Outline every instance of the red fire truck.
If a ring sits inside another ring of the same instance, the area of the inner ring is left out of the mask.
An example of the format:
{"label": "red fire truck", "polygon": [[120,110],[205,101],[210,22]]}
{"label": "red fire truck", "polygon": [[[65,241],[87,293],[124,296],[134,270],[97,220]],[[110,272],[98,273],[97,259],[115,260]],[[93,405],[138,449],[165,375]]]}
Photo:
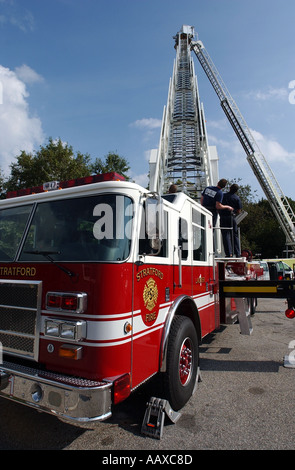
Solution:
{"label": "red fire truck", "polygon": [[57,416],[77,421],[102,420],[110,416],[113,405],[125,399],[133,390],[156,374],[163,374],[165,396],[174,410],[182,408],[192,394],[198,376],[199,364],[198,347],[203,337],[217,328],[225,314],[226,296],[233,296],[227,289],[222,303],[219,298],[220,273],[224,272],[224,262],[216,263],[213,252],[212,214],[181,192],[161,197],[112,173],[54,184],[10,194],[0,204],[0,336],[3,362],[0,366],[0,395]]}

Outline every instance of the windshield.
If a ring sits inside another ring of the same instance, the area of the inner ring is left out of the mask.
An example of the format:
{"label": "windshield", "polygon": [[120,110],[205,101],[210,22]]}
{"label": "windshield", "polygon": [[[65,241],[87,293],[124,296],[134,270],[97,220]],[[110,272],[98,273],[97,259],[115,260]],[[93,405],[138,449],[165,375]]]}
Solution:
{"label": "windshield", "polygon": [[19,260],[24,261],[42,261],[46,258],[56,261],[122,261],[129,256],[131,241],[131,231],[133,208],[131,199],[121,195],[106,194],[97,196],[59,200],[39,203],[33,216]]}
{"label": "windshield", "polygon": [[13,261],[16,257],[25,228],[27,224],[28,218],[31,212],[33,205],[27,205],[6,209],[0,210],[0,261]]}

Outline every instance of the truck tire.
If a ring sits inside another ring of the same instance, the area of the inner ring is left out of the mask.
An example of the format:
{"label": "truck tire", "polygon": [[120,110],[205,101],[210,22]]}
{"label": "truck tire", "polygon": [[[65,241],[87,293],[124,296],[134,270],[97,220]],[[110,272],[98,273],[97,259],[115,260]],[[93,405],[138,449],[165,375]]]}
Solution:
{"label": "truck tire", "polygon": [[163,382],[164,388],[164,393],[172,408],[177,411],[184,406],[192,395],[195,385],[199,362],[199,349],[197,333],[192,322],[188,317],[182,316],[175,316],[172,322],[171,329],[169,335],[167,351],[167,364]]}

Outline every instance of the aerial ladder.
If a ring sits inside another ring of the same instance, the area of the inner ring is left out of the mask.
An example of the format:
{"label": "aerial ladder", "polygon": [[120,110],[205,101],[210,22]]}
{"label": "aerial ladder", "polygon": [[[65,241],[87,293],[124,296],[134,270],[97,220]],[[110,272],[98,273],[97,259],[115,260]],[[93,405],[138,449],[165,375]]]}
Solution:
{"label": "aerial ladder", "polygon": [[295,215],[289,203],[266,160],[256,142],[235,102],[226,87],[221,77],[203,44],[200,40],[195,41],[195,32],[192,26],[184,25],[175,37],[176,58],[174,64],[173,75],[169,85],[167,104],[163,112],[162,125],[158,149],[152,150],[150,158],[150,190],[162,193],[167,192],[170,184],[175,183],[179,189],[200,201],[200,194],[206,186],[216,184],[218,180],[218,158],[216,148],[208,145],[207,131],[203,104],[200,103],[197,80],[190,51],[194,52],[218,97],[222,108],[241,144],[246,154],[247,159],[286,237],[286,245],[295,250]]}
{"label": "aerial ladder", "polygon": [[241,144],[247,156],[248,161],[280,225],[286,236],[286,244],[295,249],[295,232],[294,228],[295,220],[295,215],[287,199],[284,195],[275,177],[266,160],[260,150],[236,104],[227,89],[202,42],[198,40],[193,42],[193,39],[190,43],[191,48],[194,52],[218,97],[222,108]]}
{"label": "aerial ladder", "polygon": [[149,186],[150,190],[165,193],[173,183],[177,185],[178,189],[199,201],[203,189],[209,185],[216,184],[218,180],[218,158],[215,146],[209,147],[203,105],[200,103],[197,80],[194,69],[194,65],[191,55],[191,42],[194,36],[194,28],[190,26],[183,26],[181,30],[175,37],[176,58],[174,62],[173,73],[169,86],[167,104],[163,112],[162,125],[158,149],[152,150],[150,157],[150,181]]}

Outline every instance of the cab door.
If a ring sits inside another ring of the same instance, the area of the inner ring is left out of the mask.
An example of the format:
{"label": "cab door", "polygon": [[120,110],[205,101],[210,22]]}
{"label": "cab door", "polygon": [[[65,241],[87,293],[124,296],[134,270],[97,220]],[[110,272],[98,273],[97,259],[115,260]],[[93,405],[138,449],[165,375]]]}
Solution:
{"label": "cab door", "polygon": [[206,214],[196,207],[192,207],[192,266],[193,272],[192,276],[193,294],[199,313],[201,320],[202,334],[203,336],[214,330],[218,324],[219,312],[216,310],[218,306],[216,300],[216,284],[213,261],[214,261],[213,252],[213,245],[212,230],[210,221]]}
{"label": "cab door", "polygon": [[174,293],[177,297],[177,295],[183,294],[191,296],[193,295],[192,284],[192,267],[191,260],[190,237],[190,219],[187,214],[183,211],[184,213],[178,216],[178,238],[176,247],[174,245],[173,262]]}
{"label": "cab door", "polygon": [[155,216],[154,220],[164,224],[164,232],[166,232],[165,227],[168,223],[168,212],[164,211],[159,215],[156,210],[147,208],[148,198],[141,207],[142,213],[140,217],[140,234],[137,251],[135,258],[133,278],[133,318],[132,341],[132,384],[133,388],[146,380],[159,371],[159,355],[165,311],[169,308],[166,301],[168,289],[171,283],[170,274],[171,270],[169,261],[168,238],[167,233],[162,239],[158,236],[162,231],[161,227],[153,224],[153,212]]}

